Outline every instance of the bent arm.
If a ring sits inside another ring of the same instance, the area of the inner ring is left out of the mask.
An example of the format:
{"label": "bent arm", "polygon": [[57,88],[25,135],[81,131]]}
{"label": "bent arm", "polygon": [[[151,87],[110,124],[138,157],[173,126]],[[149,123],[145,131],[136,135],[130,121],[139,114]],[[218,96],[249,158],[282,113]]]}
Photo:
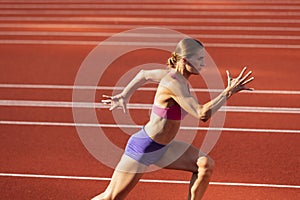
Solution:
{"label": "bent arm", "polygon": [[185,88],[182,88],[179,90],[177,92],[175,88],[175,93],[171,91],[169,92],[173,93],[172,97],[185,111],[204,122],[208,120],[213,114],[223,106],[230,95],[229,89],[225,89],[222,93],[212,100],[203,105],[199,104],[199,103],[196,98],[189,94]]}
{"label": "bent arm", "polygon": [[222,93],[212,100],[208,102],[202,106],[199,107],[201,108],[199,111],[199,117],[201,120],[202,121],[206,122],[210,117],[224,105],[226,101],[230,96],[230,91],[227,89],[225,89]]}
{"label": "bent arm", "polygon": [[237,78],[232,78],[228,70],[227,73],[228,85],[222,93],[215,98],[204,105],[200,105],[196,99],[189,93],[187,88],[182,86],[179,82],[174,81],[170,88],[174,88],[173,89],[170,94],[175,101],[184,109],[189,113],[199,119],[205,122],[218,110],[225,104],[226,100],[234,94],[240,91],[245,90],[253,90],[244,86],[255,78],[253,77],[247,80],[252,72],[248,72],[245,76],[243,76],[246,70],[246,66]]}

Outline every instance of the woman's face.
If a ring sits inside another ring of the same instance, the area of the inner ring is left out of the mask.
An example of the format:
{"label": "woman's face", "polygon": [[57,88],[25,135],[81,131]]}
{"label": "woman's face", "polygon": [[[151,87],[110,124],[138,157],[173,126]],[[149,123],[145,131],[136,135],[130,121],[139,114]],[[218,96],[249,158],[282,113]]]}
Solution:
{"label": "woman's face", "polygon": [[202,68],[205,66],[204,61],[204,55],[205,51],[203,47],[202,49],[199,48],[191,57],[187,58],[186,59],[186,68],[190,73],[195,74],[199,74]]}

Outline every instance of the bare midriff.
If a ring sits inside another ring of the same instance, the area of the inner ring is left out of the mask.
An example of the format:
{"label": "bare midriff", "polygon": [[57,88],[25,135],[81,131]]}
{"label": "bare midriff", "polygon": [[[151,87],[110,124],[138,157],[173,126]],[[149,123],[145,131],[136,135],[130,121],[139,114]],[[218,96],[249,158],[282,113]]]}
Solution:
{"label": "bare midriff", "polygon": [[153,113],[152,112],[150,119],[150,120],[145,126],[145,130],[149,137],[153,139],[156,142],[160,144],[167,144],[171,142],[175,137],[180,127],[181,120],[173,120],[167,119],[160,117]]}

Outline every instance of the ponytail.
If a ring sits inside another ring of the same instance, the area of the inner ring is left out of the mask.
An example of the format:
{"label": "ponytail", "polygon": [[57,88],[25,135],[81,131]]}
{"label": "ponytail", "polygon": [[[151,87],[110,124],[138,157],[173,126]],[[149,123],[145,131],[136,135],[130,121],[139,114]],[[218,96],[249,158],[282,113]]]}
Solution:
{"label": "ponytail", "polygon": [[176,65],[177,63],[181,58],[182,57],[175,52],[173,52],[172,55],[168,60],[167,65],[172,68],[176,68]]}

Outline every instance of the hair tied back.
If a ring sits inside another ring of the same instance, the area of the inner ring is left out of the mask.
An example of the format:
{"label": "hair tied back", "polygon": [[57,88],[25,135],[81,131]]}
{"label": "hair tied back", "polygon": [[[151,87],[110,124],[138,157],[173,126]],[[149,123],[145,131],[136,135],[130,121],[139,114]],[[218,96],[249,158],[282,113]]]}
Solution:
{"label": "hair tied back", "polygon": [[168,59],[168,63],[167,63],[170,67],[175,68],[176,66],[176,64],[179,59],[179,55],[175,52],[173,52],[171,57]]}

